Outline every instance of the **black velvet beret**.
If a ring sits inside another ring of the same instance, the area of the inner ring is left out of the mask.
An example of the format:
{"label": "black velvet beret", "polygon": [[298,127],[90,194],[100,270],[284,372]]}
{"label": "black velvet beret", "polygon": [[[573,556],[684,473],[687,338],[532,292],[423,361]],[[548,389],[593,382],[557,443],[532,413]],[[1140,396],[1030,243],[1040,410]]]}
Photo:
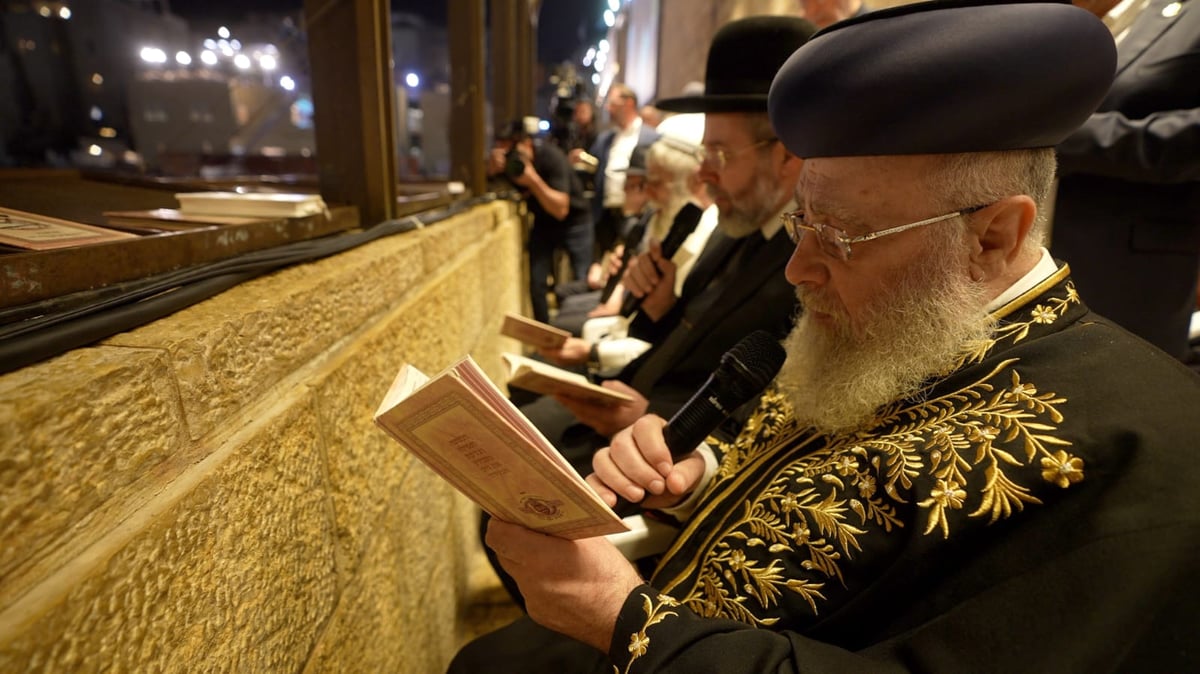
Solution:
{"label": "black velvet beret", "polygon": [[790,55],[817,31],[811,22],[798,17],[763,15],[731,21],[720,28],[713,37],[708,53],[703,94],[666,99],[656,102],[655,106],[664,111],[692,113],[744,112],[766,112],[768,92],[775,74]]}
{"label": "black velvet beret", "polygon": [[1048,2],[931,0],[869,13],[831,26],[817,34],[786,61],[771,85],[768,106],[772,125],[787,149],[800,157],[930,154],[1054,147],[1087,119],[1105,96],[1115,73],[1116,51],[1110,31],[1095,15],[1071,5]]}

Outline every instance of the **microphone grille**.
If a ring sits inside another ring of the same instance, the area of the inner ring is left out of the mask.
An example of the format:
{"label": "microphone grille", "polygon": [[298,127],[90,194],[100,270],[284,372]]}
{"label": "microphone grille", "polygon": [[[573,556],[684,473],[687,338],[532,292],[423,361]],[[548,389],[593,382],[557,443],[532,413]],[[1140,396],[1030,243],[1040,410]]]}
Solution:
{"label": "microphone grille", "polygon": [[720,369],[733,368],[738,374],[730,383],[739,389],[737,395],[747,400],[761,392],[780,370],[786,358],[786,352],[779,340],[766,330],[758,330],[748,335],[722,356]]}

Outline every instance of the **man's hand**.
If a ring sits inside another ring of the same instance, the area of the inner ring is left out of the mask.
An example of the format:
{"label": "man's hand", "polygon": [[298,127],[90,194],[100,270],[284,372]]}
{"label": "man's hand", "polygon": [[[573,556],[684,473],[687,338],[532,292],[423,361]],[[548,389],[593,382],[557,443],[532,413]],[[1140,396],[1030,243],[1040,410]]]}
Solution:
{"label": "man's hand", "polygon": [[663,256],[660,241],[651,241],[647,252],[637,256],[630,261],[622,281],[626,290],[637,297],[643,298],[640,310],[652,319],[657,321],[673,307],[677,298],[674,293],[676,266],[671,260]]}
{"label": "man's hand", "polygon": [[612,295],[606,303],[599,304],[587,313],[587,318],[595,318],[609,316],[614,316],[618,314],[622,305],[624,296],[624,290],[623,285],[618,284]]}
{"label": "man's hand", "polygon": [[589,267],[587,275],[587,283],[590,290],[598,290],[603,288],[607,280],[607,274],[603,266],[598,263],[592,263]]}
{"label": "man's hand", "polygon": [[637,571],[607,539],[600,537],[576,540],[567,540],[538,533],[520,526],[491,519],[485,541],[497,554],[500,564],[516,581],[525,600],[528,614],[537,623],[592,646],[607,654],[620,609],[631,592],[643,582]]}
{"label": "man's hand", "polygon": [[619,402],[614,405],[609,405],[592,402],[588,400],[556,394],[555,399],[575,415],[578,420],[602,435],[610,437],[618,431],[633,423],[646,413],[648,402],[637,390],[619,381],[609,380],[602,383],[603,387],[622,392],[631,396],[634,400],[627,402]]}
{"label": "man's hand", "polygon": [[569,337],[560,348],[538,347],[539,354],[548,360],[560,366],[582,365],[587,362],[591,346],[588,341],[575,337]]}
{"label": "man's hand", "polygon": [[506,151],[500,148],[492,148],[488,156],[486,172],[489,177],[503,173],[505,165]]}
{"label": "man's hand", "polygon": [[633,503],[639,503],[650,509],[671,507],[683,501],[698,484],[705,472],[705,462],[699,452],[694,452],[673,462],[662,431],[667,421],[656,415],[647,415],[613,436],[611,446],[600,450],[593,456],[593,473],[587,477],[587,482],[609,506],[615,506],[618,495]]}

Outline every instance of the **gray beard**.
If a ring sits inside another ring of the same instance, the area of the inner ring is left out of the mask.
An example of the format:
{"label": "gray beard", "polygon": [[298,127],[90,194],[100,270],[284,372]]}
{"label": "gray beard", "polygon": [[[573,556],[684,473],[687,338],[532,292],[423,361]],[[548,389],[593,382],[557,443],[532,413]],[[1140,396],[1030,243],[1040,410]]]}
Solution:
{"label": "gray beard", "polygon": [[[802,314],[785,342],[788,357],[776,381],[793,407],[795,420],[825,433],[842,433],[869,428],[881,407],[919,394],[930,379],[950,373],[966,351],[989,339],[996,321],[984,310],[986,303],[984,286],[969,280],[965,270],[954,270],[950,253],[934,254],[927,260],[920,260],[864,313],[861,326],[850,326],[840,307],[824,300],[819,294],[798,286],[797,295],[803,305],[836,317],[833,325],[819,324]],[[940,242],[933,244],[946,252],[952,248]]]}
{"label": "gray beard", "polygon": [[[782,201],[782,191],[776,187],[776,182],[768,172],[769,168],[765,161],[760,161],[749,195],[736,200],[727,193],[724,195],[731,201],[731,206],[720,211],[716,226],[728,237],[738,239],[759,231],[780,208],[776,205]],[[710,195],[715,196],[716,189],[711,185],[707,185]]]}

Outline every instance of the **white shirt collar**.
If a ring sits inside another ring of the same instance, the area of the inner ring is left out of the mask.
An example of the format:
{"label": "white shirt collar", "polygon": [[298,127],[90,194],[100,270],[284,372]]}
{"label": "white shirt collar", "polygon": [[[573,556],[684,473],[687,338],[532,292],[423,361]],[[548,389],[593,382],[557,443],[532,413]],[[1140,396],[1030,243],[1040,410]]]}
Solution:
{"label": "white shirt collar", "polygon": [[1038,263],[1026,274],[988,304],[986,309],[989,313],[998,309],[1040,283],[1057,271],[1057,265],[1047,249],[1043,247],[1041,251],[1041,257]]}

